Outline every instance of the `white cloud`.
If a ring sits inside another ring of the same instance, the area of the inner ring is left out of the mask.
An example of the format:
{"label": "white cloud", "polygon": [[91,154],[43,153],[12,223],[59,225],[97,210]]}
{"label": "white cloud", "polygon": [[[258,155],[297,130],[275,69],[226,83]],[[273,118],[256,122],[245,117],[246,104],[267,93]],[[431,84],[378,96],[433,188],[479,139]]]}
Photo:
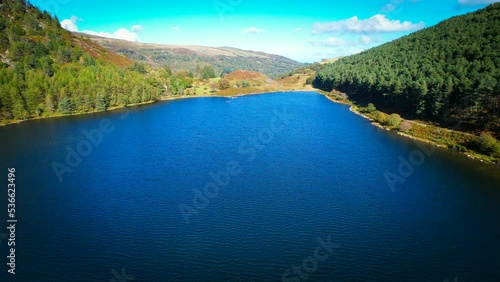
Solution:
{"label": "white cloud", "polygon": [[308,41],[310,48],[308,48],[309,52],[313,54],[310,58],[314,58],[314,61],[318,61],[322,58],[332,58],[342,56],[347,56],[359,53],[364,51],[370,48],[375,46],[383,41],[381,37],[372,37],[365,35],[360,36],[346,36],[345,38],[335,37],[331,37],[327,39],[323,40],[312,40]]}
{"label": "white cloud", "polygon": [[333,58],[347,56],[353,55],[364,51],[367,50],[363,48],[351,47],[347,47],[342,47],[330,49],[326,49],[312,53],[312,58],[316,61],[323,59]]}
{"label": "white cloud", "polygon": [[303,29],[299,27],[295,28],[293,31],[294,33],[298,33],[302,31],[303,31]]}
{"label": "white cloud", "polygon": [[136,42],[140,41],[137,33],[128,30],[124,28],[120,28],[113,33],[103,32],[99,32],[88,30],[83,30],[82,33],[99,36],[109,38],[116,39],[120,39],[128,41]]}
{"label": "white cloud", "polygon": [[[121,28],[112,33],[104,32],[98,32],[90,30],[86,30],[80,31],[83,33],[104,37],[116,39],[121,39],[129,41],[138,42],[140,41],[138,35],[140,33],[143,31],[142,25],[135,25],[131,27],[131,31],[125,28]],[[65,19],[61,22],[61,26],[65,29],[72,32],[79,32],[77,22],[82,20],[77,17],[73,16],[69,19]]]}
{"label": "white cloud", "polygon": [[124,28],[121,28],[119,29],[113,33],[113,37],[114,36],[119,39],[123,39],[129,41],[137,42],[139,41],[138,34],[134,32],[132,32]]}
{"label": "white cloud", "polygon": [[99,36],[108,38],[119,39],[135,42],[139,42],[140,41],[137,34],[128,30],[124,28],[119,29],[113,33],[103,32],[97,32],[89,30],[83,30],[82,33]]}
{"label": "white cloud", "polygon": [[334,37],[324,40],[313,40],[309,41],[311,44],[319,46],[330,47],[337,47],[344,46],[349,44],[349,42],[339,38],[335,38]]}
{"label": "white cloud", "polygon": [[79,18],[75,16],[71,16],[71,18],[70,19],[66,19],[60,22],[61,26],[61,27],[69,31],[74,32],[78,32],[77,22],[79,19]]}
{"label": "white cloud", "polygon": [[388,13],[393,11],[397,9],[404,1],[405,0],[391,0],[391,2],[387,4],[383,7],[382,6],[381,12],[383,12]]}
{"label": "white cloud", "polygon": [[143,29],[143,26],[141,25],[133,25],[131,28],[132,32],[138,33],[138,34],[142,33]]}
{"label": "white cloud", "polygon": [[248,34],[258,34],[264,32],[264,30],[256,28],[257,27],[250,27],[241,31],[243,32],[241,33]]}
{"label": "white cloud", "polygon": [[353,48],[357,50],[368,45],[381,42],[382,40],[381,38],[377,38],[375,39],[365,35],[362,35],[359,39],[355,39],[347,40],[333,37],[325,40],[310,40],[309,43],[316,46],[329,47],[349,47]]}
{"label": "white cloud", "polygon": [[[138,35],[140,33],[143,31],[142,25],[135,25],[131,27],[131,31],[125,28],[121,28],[112,33],[104,32],[98,32],[90,30],[86,30],[80,31],[83,33],[109,38],[117,39],[121,39],[129,41],[138,42],[140,41]],[[78,21],[82,20],[77,17],[73,16],[69,19],[61,20],[61,26],[68,31],[77,32],[79,31],[77,24]]]}
{"label": "white cloud", "polygon": [[463,6],[472,6],[477,5],[490,4],[498,2],[500,2],[500,0],[458,0],[458,3]]}
{"label": "white cloud", "polygon": [[171,29],[171,30],[176,31],[180,30],[180,27],[178,26],[173,26]]}
{"label": "white cloud", "polygon": [[322,23],[316,23],[313,28],[312,34],[337,33],[386,33],[404,31],[411,31],[423,28],[426,25],[422,22],[415,24],[409,21],[391,20],[387,19],[384,15],[378,14],[376,15],[364,20],[360,20],[357,16],[344,20]]}
{"label": "white cloud", "polygon": [[364,35],[362,35],[359,40],[359,44],[360,43],[364,45],[367,45],[371,43],[374,43],[375,41],[374,39],[368,36]]}

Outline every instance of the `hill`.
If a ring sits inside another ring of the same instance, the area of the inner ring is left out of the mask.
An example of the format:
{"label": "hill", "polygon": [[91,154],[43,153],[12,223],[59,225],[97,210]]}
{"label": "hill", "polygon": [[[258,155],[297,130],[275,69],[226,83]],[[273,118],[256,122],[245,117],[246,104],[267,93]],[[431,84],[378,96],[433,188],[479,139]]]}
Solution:
{"label": "hill", "polygon": [[130,59],[107,50],[88,39],[77,37],[61,28],[58,19],[22,0],[3,0],[0,5],[0,123],[4,123],[26,119],[59,115],[104,111],[111,107],[122,107],[127,105],[158,100],[161,94],[161,79],[155,79],[142,68],[136,67]]}
{"label": "hill", "polygon": [[93,58],[101,60],[104,62],[110,63],[117,66],[124,67],[133,65],[134,61],[126,56],[120,55],[116,53],[101,46],[85,37],[73,37],[72,40],[74,43],[81,47],[84,52],[90,54]]}
{"label": "hill", "polygon": [[305,65],[285,57],[259,52],[249,51],[228,47],[214,47],[194,46],[151,44],[112,39],[80,33],[75,34],[86,37],[106,48],[140,62],[144,62],[156,67],[168,65],[173,70],[183,70],[195,72],[200,68],[209,65],[213,66],[218,74],[222,72],[229,73],[233,71],[244,69],[251,71],[260,72],[268,76],[273,77]]}
{"label": "hill", "polygon": [[218,83],[218,87],[220,90],[217,95],[235,95],[252,93],[265,92],[276,91],[280,89],[280,86],[278,82],[261,73],[250,71],[239,70],[231,73],[225,76]]}
{"label": "hill", "polygon": [[329,64],[317,74],[314,85],[327,91],[334,89],[346,93],[351,100],[367,103],[371,102],[387,111],[401,114],[408,118],[416,118],[426,121],[436,122],[449,127],[459,127],[473,131],[489,131],[499,137],[500,112],[500,3],[496,3],[476,12],[452,18],[436,25],[356,55],[339,59],[334,64]]}
{"label": "hill", "polygon": [[326,64],[333,63],[339,60],[342,57],[336,57],[334,58],[322,59],[321,62],[318,63],[322,64]]}

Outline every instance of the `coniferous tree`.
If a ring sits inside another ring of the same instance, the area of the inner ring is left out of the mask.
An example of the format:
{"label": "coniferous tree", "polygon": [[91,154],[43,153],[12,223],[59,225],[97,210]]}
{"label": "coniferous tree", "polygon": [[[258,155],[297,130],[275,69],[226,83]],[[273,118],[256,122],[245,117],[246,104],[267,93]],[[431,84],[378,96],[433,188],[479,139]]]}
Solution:
{"label": "coniferous tree", "polygon": [[351,99],[383,105],[405,116],[440,122],[446,125],[449,112],[462,123],[484,130],[491,130],[500,136],[500,51],[500,2],[491,5],[480,11],[453,18],[434,26],[356,55],[342,58],[336,62],[329,64],[319,71],[314,81],[314,85],[328,91],[334,89],[347,93]]}

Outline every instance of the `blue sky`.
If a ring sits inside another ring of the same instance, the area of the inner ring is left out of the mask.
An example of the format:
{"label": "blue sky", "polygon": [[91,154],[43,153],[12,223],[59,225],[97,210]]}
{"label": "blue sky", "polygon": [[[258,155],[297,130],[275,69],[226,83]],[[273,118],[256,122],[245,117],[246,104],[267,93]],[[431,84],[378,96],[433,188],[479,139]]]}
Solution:
{"label": "blue sky", "polygon": [[450,17],[477,10],[500,0],[373,0],[339,1],[312,0],[302,1],[288,0],[284,1],[242,0],[174,1],[128,0],[117,1],[75,0],[32,0],[31,3],[42,9],[56,14],[66,29],[134,41],[153,43],[199,45],[216,47],[227,46],[282,55],[303,62],[314,62],[322,59],[353,54],[387,42],[425,27],[431,26]]}

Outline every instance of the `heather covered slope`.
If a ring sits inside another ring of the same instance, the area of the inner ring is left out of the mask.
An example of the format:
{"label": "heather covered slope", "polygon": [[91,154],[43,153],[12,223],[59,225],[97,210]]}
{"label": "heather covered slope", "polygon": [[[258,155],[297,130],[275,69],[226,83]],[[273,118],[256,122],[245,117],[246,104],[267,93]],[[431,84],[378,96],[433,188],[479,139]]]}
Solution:
{"label": "heather covered slope", "polygon": [[106,38],[79,33],[77,34],[89,38],[93,41],[119,54],[122,54],[134,60],[147,63],[153,66],[168,66],[173,70],[183,70],[196,72],[197,68],[203,67],[207,65],[213,66],[218,73],[224,72],[227,73],[238,70],[246,70],[259,72],[271,77],[291,71],[296,68],[303,66],[303,64],[285,57],[261,52],[257,52],[228,47],[214,47],[196,46],[152,44],[133,42],[123,40]]}

